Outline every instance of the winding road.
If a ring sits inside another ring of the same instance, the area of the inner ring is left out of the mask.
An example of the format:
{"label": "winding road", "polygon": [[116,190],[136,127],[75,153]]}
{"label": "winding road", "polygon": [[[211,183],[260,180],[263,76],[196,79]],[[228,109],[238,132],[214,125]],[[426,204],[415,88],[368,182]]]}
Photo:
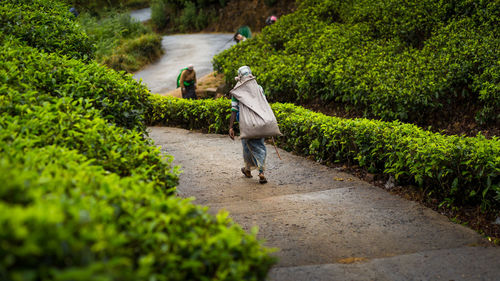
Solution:
{"label": "winding road", "polygon": [[[149,127],[150,136],[163,153],[174,156],[174,164],[180,166],[183,171],[178,188],[179,197],[194,197],[194,203],[208,206],[211,213],[227,210],[235,221],[248,231],[256,225],[259,229],[258,237],[265,240],[265,246],[279,248],[275,254],[280,260],[268,276],[270,281],[383,280],[500,280],[500,248],[491,246],[483,237],[466,227],[450,222],[446,217],[416,203],[402,199],[353,176],[281,150],[282,161],[278,159],[273,147],[268,146],[267,170],[268,184],[260,185],[256,178],[245,178],[238,169],[242,165],[241,142],[230,140],[227,135],[205,134],[176,128],[162,127]],[[181,67],[193,62],[199,77],[212,71],[211,62],[213,55],[232,45],[230,34],[194,34],[165,36],[162,41],[166,54],[160,61],[147,67],[134,75],[136,79],[141,80],[155,93],[167,92],[175,88],[175,80]]]}
{"label": "winding road", "polygon": [[232,34],[222,33],[213,33],[209,34],[185,34],[164,36],[162,40],[162,46],[165,51],[165,55],[158,61],[146,67],[133,75],[136,80],[140,80],[154,93],[165,93],[176,89],[176,81],[180,70],[189,64],[193,64],[197,75],[198,79],[212,72],[213,70],[211,60],[213,56],[235,44],[232,38]]}

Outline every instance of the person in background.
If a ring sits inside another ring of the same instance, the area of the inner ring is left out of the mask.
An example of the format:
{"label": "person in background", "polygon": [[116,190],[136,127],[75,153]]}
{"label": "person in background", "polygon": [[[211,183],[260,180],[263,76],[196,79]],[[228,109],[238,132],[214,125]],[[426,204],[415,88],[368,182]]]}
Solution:
{"label": "person in background", "polygon": [[234,36],[234,40],[237,44],[238,43],[242,41],[245,41],[247,38],[241,34],[237,33]]}
{"label": "person in background", "polygon": [[72,7],[68,10],[76,17],[78,17],[79,14],[75,7]]}
{"label": "person in background", "polygon": [[266,26],[274,24],[277,20],[277,17],[273,15],[271,15],[271,16],[267,18],[265,23],[266,25]]}
{"label": "person in background", "polygon": [[[252,178],[251,170],[255,169],[259,169],[259,183],[264,184],[268,182],[264,174],[265,168],[265,163],[267,152],[266,147],[264,142],[264,138],[252,139],[246,139],[242,138],[241,140],[243,149],[244,167],[241,168],[241,172],[248,178]],[[231,103],[231,114],[229,128],[229,137],[234,141],[235,133],[233,128],[234,122],[239,120],[239,102],[233,95]],[[235,78],[239,83],[244,84],[248,81],[254,78],[249,67],[247,66],[243,66],[238,69],[238,77]],[[261,86],[255,83],[255,85],[248,89],[252,95],[264,95],[263,90]]]}
{"label": "person in background", "polygon": [[238,43],[247,39],[250,39],[252,36],[250,27],[249,27],[245,25],[238,28],[238,29],[234,35],[233,38],[236,43]]}
{"label": "person in background", "polygon": [[188,99],[197,99],[196,91],[197,85],[196,73],[192,64],[189,64],[186,70],[183,71],[180,78],[180,84],[182,95],[183,98]]}

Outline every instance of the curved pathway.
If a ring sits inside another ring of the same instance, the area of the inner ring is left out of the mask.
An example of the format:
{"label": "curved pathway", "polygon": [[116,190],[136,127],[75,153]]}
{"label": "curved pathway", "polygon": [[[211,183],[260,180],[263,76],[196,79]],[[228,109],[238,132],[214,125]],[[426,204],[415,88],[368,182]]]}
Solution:
{"label": "curved pathway", "polygon": [[[227,135],[208,135],[176,128],[150,127],[150,136],[166,155],[174,155],[174,164],[181,166],[183,171],[178,188],[179,195],[183,197],[194,197],[197,204],[209,206],[212,214],[224,209],[230,212],[230,216],[247,231],[256,225],[260,229],[258,237],[265,240],[267,246],[280,249],[274,254],[279,258],[279,262],[271,271],[269,279],[274,281],[339,280],[497,280],[500,275],[500,248],[491,246],[479,235],[466,227],[452,223],[445,217],[416,203],[398,197],[349,175],[281,150],[283,161],[278,160],[273,147],[268,146],[267,173],[269,184],[259,185],[256,178],[247,179],[240,173],[242,162],[240,141],[231,141]],[[167,54],[158,62],[137,73],[135,77],[144,81],[153,92],[162,93],[174,89],[179,69],[190,63],[194,64],[200,78],[212,70],[210,61],[214,54],[232,45],[230,34],[196,34],[167,36],[162,40]]]}
{"label": "curved pathway", "polygon": [[500,280],[500,247],[490,247],[482,237],[468,228],[452,223],[445,217],[421,205],[398,197],[358,179],[353,176],[281,150],[282,161],[279,160],[273,147],[268,145],[267,174],[269,184],[259,185],[256,178],[246,179],[239,170],[242,164],[241,145],[240,141],[231,141],[227,135],[208,135],[176,128],[160,127],[150,127],[150,136],[165,154],[174,155],[174,164],[181,166],[183,171],[178,188],[180,197],[195,197],[194,203],[209,206],[212,214],[224,209],[230,212],[230,216],[247,231],[254,226],[260,227],[258,237],[266,240],[266,246],[280,248],[275,254],[280,261],[271,271],[269,280],[283,281],[328,280]]}
{"label": "curved pathway", "polygon": [[162,40],[162,46],[165,51],[165,55],[158,61],[148,66],[142,70],[134,74],[135,80],[140,80],[154,93],[165,93],[176,89],[176,82],[180,69],[192,63],[194,66],[198,79],[208,74],[213,71],[211,60],[214,55],[234,45],[234,41],[232,41],[232,34],[220,33],[214,33],[212,34],[188,34],[164,36]]}
{"label": "curved pathway", "polygon": [[151,19],[151,8],[142,8],[144,9],[135,10],[130,12],[130,17],[138,21],[143,22]]}

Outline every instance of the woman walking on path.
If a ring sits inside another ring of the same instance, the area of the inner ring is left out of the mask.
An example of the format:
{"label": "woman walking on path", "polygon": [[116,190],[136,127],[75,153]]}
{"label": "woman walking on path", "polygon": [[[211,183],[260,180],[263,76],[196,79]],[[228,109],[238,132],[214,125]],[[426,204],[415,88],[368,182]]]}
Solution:
{"label": "woman walking on path", "polygon": [[[235,78],[238,82],[231,91],[232,97],[229,136],[234,141],[235,133],[233,127],[235,121],[239,121],[241,134],[241,138],[243,149],[244,167],[240,169],[247,178],[252,178],[251,170],[255,169],[259,169],[259,182],[263,184],[268,182],[264,174],[265,168],[265,163],[267,152],[264,140],[266,136],[280,135],[275,118],[264,95],[262,87],[258,85],[248,66],[243,66],[238,69],[238,77]],[[250,128],[243,126],[249,126]]]}

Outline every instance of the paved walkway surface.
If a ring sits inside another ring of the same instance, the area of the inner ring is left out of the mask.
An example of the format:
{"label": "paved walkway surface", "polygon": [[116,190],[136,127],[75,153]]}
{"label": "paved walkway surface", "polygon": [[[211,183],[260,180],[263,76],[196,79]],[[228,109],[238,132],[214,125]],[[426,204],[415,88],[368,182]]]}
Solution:
{"label": "paved walkway surface", "polygon": [[142,8],[144,9],[135,10],[130,12],[130,17],[138,21],[143,22],[147,21],[151,19],[151,8]]}
{"label": "paved walkway surface", "polygon": [[256,173],[252,179],[245,178],[240,171],[242,161],[240,141],[231,141],[227,135],[203,134],[176,128],[160,127],[150,127],[150,136],[165,154],[174,155],[174,164],[183,166],[178,191],[181,197],[195,197],[195,203],[211,207],[209,212],[214,213],[224,209],[230,212],[230,216],[247,231],[256,225],[259,229],[258,237],[266,241],[265,245],[280,249],[274,254],[280,259],[269,275],[269,280],[275,281],[336,280],[500,280],[500,247],[492,247],[478,234],[466,227],[452,223],[445,217],[414,202],[408,201],[369,184],[353,176],[280,150],[283,160],[279,160],[273,146],[268,146],[267,170],[268,184],[259,185]]}
{"label": "paved walkway surface", "polygon": [[193,64],[198,79],[212,72],[213,70],[212,61],[213,56],[219,53],[235,44],[232,38],[233,34],[223,33],[202,33],[198,34],[184,34],[164,36],[162,39],[162,47],[166,53],[157,61],[147,66],[134,74],[134,78],[147,86],[151,92],[161,94],[169,92],[176,89],[176,83],[180,70],[189,64]]}

